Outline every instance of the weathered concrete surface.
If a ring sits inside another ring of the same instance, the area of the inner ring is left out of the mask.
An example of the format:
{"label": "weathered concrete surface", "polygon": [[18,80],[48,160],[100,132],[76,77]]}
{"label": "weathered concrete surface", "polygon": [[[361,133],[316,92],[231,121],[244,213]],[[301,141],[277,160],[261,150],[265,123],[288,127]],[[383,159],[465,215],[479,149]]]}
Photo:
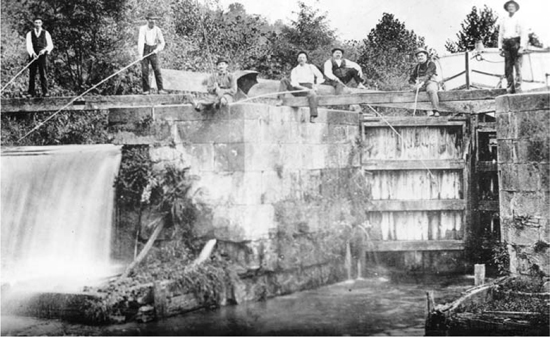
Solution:
{"label": "weathered concrete surface", "polygon": [[508,242],[511,261],[511,272],[516,273],[526,273],[535,265],[547,274],[550,274],[550,253],[546,247],[550,241],[550,92],[533,94],[509,95],[496,98],[496,106],[499,178],[500,210],[502,238]]}
{"label": "weathered concrete surface", "polygon": [[[201,177],[197,184],[197,196],[210,209],[198,221],[195,234],[205,237],[216,237],[219,241],[218,249],[223,250],[247,270],[259,270],[294,275],[295,280],[275,291],[267,291],[270,295],[303,289],[302,285],[318,282],[315,272],[305,273],[338,258],[334,253],[343,250],[344,244],[335,237],[364,216],[364,211],[355,200],[354,192],[368,197],[369,191],[359,191],[364,187],[356,141],[359,136],[359,115],[355,112],[320,109],[316,123],[309,123],[309,109],[271,106],[260,104],[237,104],[218,111],[195,112],[189,105],[168,105],[156,107],[136,107],[132,109],[114,109],[110,111],[110,122],[116,144],[149,144],[151,157],[158,167],[170,164],[180,167],[190,167],[190,173]],[[336,273],[321,279],[339,279]],[[272,276],[269,280],[276,280],[280,276]],[[302,270],[293,274],[290,270]]]}

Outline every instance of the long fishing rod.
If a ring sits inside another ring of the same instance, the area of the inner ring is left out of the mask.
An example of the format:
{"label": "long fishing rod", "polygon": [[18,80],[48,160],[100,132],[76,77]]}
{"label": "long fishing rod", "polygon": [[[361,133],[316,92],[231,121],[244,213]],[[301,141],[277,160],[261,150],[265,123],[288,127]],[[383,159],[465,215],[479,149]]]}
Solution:
{"label": "long fishing rod", "polygon": [[60,112],[77,100],[106,81],[122,72],[138,62],[150,56],[155,53],[154,51],[134,61],[128,65],[109,76],[87,90],[85,92],[74,98],[70,101],[64,106],[55,112],[45,120],[31,130],[16,142],[19,142],[38,129],[47,122]]}
{"label": "long fishing rod", "polygon": [[39,58],[36,55],[26,66],[12,78],[4,87],[0,89],[0,94],[19,76],[35,61]]}
{"label": "long fishing rod", "polygon": [[252,97],[246,98],[246,99],[235,102],[229,104],[230,106],[237,105],[243,103],[247,101],[253,100],[259,98],[276,95],[283,95],[288,93],[292,94],[293,93],[306,92],[312,90],[310,89],[299,89],[301,90],[286,91],[278,92],[274,92],[260,95]]}
{"label": "long fishing rod", "polygon": [[415,116],[416,115],[417,103],[418,96],[420,88],[424,83],[425,82],[422,82],[418,84],[416,90],[415,99],[414,103],[413,116]]}
{"label": "long fishing rod", "polygon": [[[405,140],[399,132],[390,124],[388,120],[371,106],[371,105],[367,104],[367,106],[387,124],[391,129],[401,140],[404,145],[406,142]],[[428,171],[428,175],[434,184],[438,185],[433,174],[426,164],[422,159],[419,159],[419,160],[427,171]]]}

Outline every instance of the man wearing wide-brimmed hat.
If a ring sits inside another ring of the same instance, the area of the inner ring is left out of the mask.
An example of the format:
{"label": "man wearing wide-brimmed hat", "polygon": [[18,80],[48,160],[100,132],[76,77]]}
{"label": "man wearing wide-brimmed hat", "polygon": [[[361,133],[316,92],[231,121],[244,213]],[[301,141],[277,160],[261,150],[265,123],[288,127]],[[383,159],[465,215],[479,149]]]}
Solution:
{"label": "man wearing wide-brimmed hat", "polygon": [[193,101],[193,103],[195,110],[199,111],[203,109],[207,109],[213,106],[217,109],[221,108],[222,106],[226,106],[234,101],[234,97],[238,90],[236,78],[233,73],[228,72],[229,61],[221,56],[216,63],[216,72],[209,76],[206,83],[207,90],[210,95],[205,99],[199,102]]}
{"label": "man wearing wide-brimmed hat", "polygon": [[433,109],[432,113],[427,114],[435,117],[439,117],[439,102],[438,93],[439,85],[437,79],[437,68],[434,62],[429,59],[429,53],[423,48],[416,48],[415,55],[418,62],[413,69],[409,78],[409,82],[416,91],[426,91],[430,100]]}
{"label": "man wearing wide-brimmed hat", "polygon": [[156,21],[160,18],[149,12],[146,17],[148,24],[140,27],[138,39],[138,50],[140,58],[143,58],[141,62],[142,76],[142,82],[143,94],[150,94],[149,73],[149,62],[153,69],[159,94],[166,93],[163,89],[163,84],[158,53],[158,52],[164,50],[165,42],[162,32],[158,26],[156,26]]}
{"label": "man wearing wide-brimmed hat", "polygon": [[336,88],[336,94],[342,93],[344,88],[353,80],[356,82],[357,88],[362,89],[366,89],[362,83],[364,83],[362,69],[358,64],[343,57],[344,51],[342,48],[336,47],[331,50],[332,58],[326,61],[323,68],[324,74],[328,79],[330,84]]}
{"label": "man wearing wide-brimmed hat", "polygon": [[[514,93],[521,90],[522,74],[521,75],[522,59],[522,55],[527,47],[528,39],[528,32],[521,18],[517,13],[520,7],[516,1],[511,0],[504,3],[504,9],[509,13],[500,19],[499,28],[498,46],[501,54],[505,59],[505,75],[507,82],[507,93]],[[514,67],[516,72],[516,77],[514,80]]]}

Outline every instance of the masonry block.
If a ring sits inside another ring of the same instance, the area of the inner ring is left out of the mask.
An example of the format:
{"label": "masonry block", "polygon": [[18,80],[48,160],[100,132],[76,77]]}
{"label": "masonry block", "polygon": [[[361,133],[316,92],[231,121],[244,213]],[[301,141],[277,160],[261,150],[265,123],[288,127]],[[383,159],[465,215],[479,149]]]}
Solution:
{"label": "masonry block", "polygon": [[541,173],[539,169],[539,165],[536,163],[530,163],[526,164],[518,164],[517,169],[518,187],[523,191],[530,191],[534,192],[539,190]]}
{"label": "masonry block", "polygon": [[514,141],[509,139],[498,139],[497,142],[497,151],[498,163],[509,163],[514,162],[513,157],[514,145]]}
{"label": "masonry block", "polygon": [[499,182],[501,191],[516,191],[520,189],[520,185],[517,166],[513,164],[505,163],[501,163],[503,164],[499,165],[500,171]]}
{"label": "masonry block", "polygon": [[214,169],[218,171],[243,171],[245,168],[245,144],[241,143],[222,143],[218,144],[213,144],[213,151]]}
{"label": "masonry block", "polygon": [[186,121],[177,123],[179,136],[182,141],[190,143],[242,143],[244,140],[244,123],[242,120],[230,119],[219,122],[215,121]]}
{"label": "masonry block", "polygon": [[516,192],[513,197],[512,204],[512,210],[515,214],[520,215],[524,215],[539,216],[539,209],[538,209],[540,194],[532,192]]}

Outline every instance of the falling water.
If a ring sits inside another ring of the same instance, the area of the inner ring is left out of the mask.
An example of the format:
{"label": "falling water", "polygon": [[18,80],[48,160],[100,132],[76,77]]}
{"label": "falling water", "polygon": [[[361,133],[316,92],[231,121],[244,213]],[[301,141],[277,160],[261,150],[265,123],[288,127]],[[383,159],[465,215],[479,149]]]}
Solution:
{"label": "falling water", "polygon": [[1,236],[2,284],[25,285],[42,290],[64,290],[69,284],[73,290],[112,273],[113,269],[110,259],[111,231],[114,202],[114,180],[120,165],[120,147],[109,145],[83,146],[12,147],[2,149],[1,172]]}

